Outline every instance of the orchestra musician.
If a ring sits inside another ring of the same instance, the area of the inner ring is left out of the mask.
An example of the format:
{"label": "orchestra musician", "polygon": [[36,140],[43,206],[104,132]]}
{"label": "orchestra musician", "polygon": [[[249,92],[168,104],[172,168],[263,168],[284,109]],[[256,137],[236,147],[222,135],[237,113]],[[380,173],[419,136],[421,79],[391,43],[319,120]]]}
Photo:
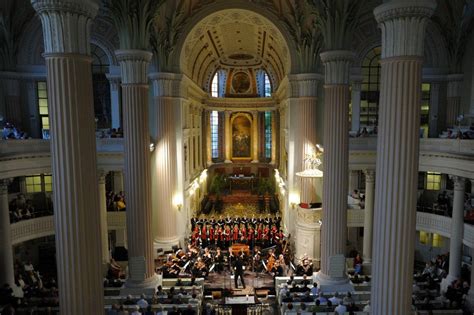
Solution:
{"label": "orchestra musician", "polygon": [[214,259],[215,263],[216,263],[216,267],[215,267],[217,272],[220,273],[223,271],[223,266],[224,258],[222,253],[220,247],[217,247],[216,252]]}
{"label": "orchestra musician", "polygon": [[196,277],[202,277],[207,278],[209,272],[206,264],[201,257],[198,257],[195,263],[194,264],[192,274]]}
{"label": "orchestra musician", "polygon": [[313,267],[312,263],[308,257],[306,253],[305,253],[300,260],[300,265],[299,263],[296,270],[296,274],[299,276],[305,276],[303,275],[311,276],[313,273]]}

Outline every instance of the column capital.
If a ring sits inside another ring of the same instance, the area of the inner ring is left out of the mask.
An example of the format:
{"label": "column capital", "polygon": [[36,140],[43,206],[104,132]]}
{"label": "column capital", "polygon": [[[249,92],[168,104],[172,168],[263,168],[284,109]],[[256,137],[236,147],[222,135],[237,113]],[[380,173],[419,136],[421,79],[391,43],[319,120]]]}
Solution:
{"label": "column capital", "polygon": [[322,75],[315,73],[306,73],[302,74],[296,74],[288,76],[290,85],[290,97],[317,97],[318,93],[318,85],[321,80],[322,82]]}
{"label": "column capital", "polygon": [[181,97],[181,91],[182,75],[174,73],[164,72],[155,72],[148,75],[152,83],[153,89],[153,95],[163,97]]}
{"label": "column capital", "polygon": [[325,67],[325,84],[335,85],[338,84],[343,84],[347,85],[350,81],[350,71],[351,65],[356,55],[353,52],[344,50],[334,50],[332,51],[327,51],[320,54],[321,59]]}
{"label": "column capital", "polygon": [[116,91],[118,90],[121,83],[121,77],[120,75],[116,75],[106,74],[106,78],[107,78],[110,84],[111,89],[112,91]]}
{"label": "column capital", "polygon": [[353,92],[355,91],[359,91],[359,92],[361,91],[361,87],[362,81],[358,81],[358,80],[356,81],[352,81],[351,83],[351,87]]}
{"label": "column capital", "polygon": [[450,176],[450,179],[453,181],[454,185],[454,190],[459,190],[464,191],[465,189],[465,184],[466,180],[464,177],[456,176]]}
{"label": "column capital", "polygon": [[375,182],[375,176],[376,174],[374,169],[368,169],[364,170],[364,171],[366,182]]}
{"label": "column capital", "polygon": [[435,0],[420,0],[416,1],[406,0],[400,1],[390,1],[379,6],[374,9],[374,14],[377,21],[382,32],[382,58],[386,58],[402,56],[416,56],[423,57],[424,39],[426,24],[429,18],[433,13],[437,5]]}
{"label": "column capital", "polygon": [[149,64],[153,55],[150,51],[140,50],[126,49],[128,50],[116,50],[115,53],[116,56],[121,68],[122,82],[124,84],[147,84],[148,80],[147,73]]}
{"label": "column capital", "polygon": [[97,2],[93,0],[31,0],[33,7],[39,15],[43,26],[44,43],[45,53],[77,53],[86,55],[90,55],[90,30],[92,21],[98,12],[99,6]]}
{"label": "column capital", "polygon": [[451,74],[447,76],[447,97],[457,97],[461,96],[462,86],[464,74]]}
{"label": "column capital", "polygon": [[8,194],[8,187],[11,181],[10,179],[1,179],[0,182],[0,194]]}

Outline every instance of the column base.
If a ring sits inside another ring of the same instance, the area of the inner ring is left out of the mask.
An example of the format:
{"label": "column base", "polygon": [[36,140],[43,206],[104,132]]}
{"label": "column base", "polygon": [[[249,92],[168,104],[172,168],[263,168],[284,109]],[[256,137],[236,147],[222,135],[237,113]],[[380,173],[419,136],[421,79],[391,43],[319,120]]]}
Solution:
{"label": "column base", "polygon": [[214,164],[212,161],[207,161],[206,163],[208,167],[209,167]]}
{"label": "column base", "polygon": [[122,295],[141,295],[139,294],[153,295],[159,283],[159,278],[157,274],[154,274],[153,276],[143,281],[136,282],[129,279],[125,282],[125,285],[121,288],[120,293]]}
{"label": "column base", "polygon": [[321,292],[354,292],[354,288],[347,277],[339,278],[333,278],[320,272],[318,272],[313,274],[313,281],[318,283],[318,287],[320,288]]}
{"label": "column base", "polygon": [[449,274],[448,274],[446,278],[442,279],[441,283],[440,284],[440,289],[441,293],[445,293],[446,292],[449,285],[451,285],[451,283],[459,278],[460,277],[455,277]]}
{"label": "column base", "polygon": [[259,163],[259,161],[257,160],[252,160],[251,163]]}
{"label": "column base", "polygon": [[234,163],[230,160],[225,160],[224,163]]}
{"label": "column base", "polygon": [[465,300],[465,305],[467,308],[469,312],[474,312],[474,291],[473,293],[474,288],[470,290]]}
{"label": "column base", "polygon": [[178,236],[171,238],[155,238],[153,243],[155,259],[156,258],[158,254],[156,250],[160,248],[164,250],[162,251],[172,250],[173,245],[174,246],[180,246],[180,243],[181,237]]}

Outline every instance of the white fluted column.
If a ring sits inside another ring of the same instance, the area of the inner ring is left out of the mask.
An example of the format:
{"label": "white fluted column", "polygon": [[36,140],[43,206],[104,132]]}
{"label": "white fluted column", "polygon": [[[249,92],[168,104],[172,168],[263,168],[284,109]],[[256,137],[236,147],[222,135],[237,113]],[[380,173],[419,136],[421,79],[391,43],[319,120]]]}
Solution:
{"label": "white fluted column", "polygon": [[[171,73],[154,73],[150,75],[153,88],[153,104],[156,108],[156,116],[151,118],[156,122],[157,133],[156,135],[156,148],[153,154],[152,161],[152,171],[154,175],[152,188],[154,192],[153,200],[154,222],[153,235],[154,233],[154,247],[158,248],[171,249],[172,246],[177,245],[180,239],[178,231],[178,223],[183,223],[178,220],[178,204],[183,205],[182,192],[179,188],[178,181],[180,177],[178,170],[179,164],[184,164],[177,154],[180,147],[180,133],[183,129],[181,125],[181,100],[178,96],[174,94],[174,86],[179,85],[179,81],[175,79],[175,75]],[[188,161],[190,161],[194,152],[188,151]],[[189,171],[192,175],[192,166],[189,162]]]}
{"label": "white fluted column", "polygon": [[379,6],[373,11],[382,31],[381,85],[378,132],[376,173],[378,178],[375,200],[373,245],[371,310],[373,314],[383,314],[388,315],[409,314],[411,310],[413,267],[416,223],[416,207],[418,168],[421,87],[421,70],[423,59],[423,47],[426,23],[436,7],[435,0],[422,0],[418,1],[390,1]]}
{"label": "white fluted column", "polygon": [[224,153],[225,151],[225,163],[232,163],[231,158],[231,156],[232,130],[230,122],[231,112],[229,111],[225,111],[224,114],[224,144],[225,148]]}
{"label": "white fluted column", "polygon": [[447,83],[447,87],[446,122],[447,127],[453,127],[457,125],[457,118],[460,113],[461,101],[461,91],[463,79],[463,74],[452,74],[447,76],[448,81]]}
{"label": "white fluted column", "polygon": [[369,169],[364,171],[365,175],[365,197],[364,220],[364,227],[363,250],[363,259],[364,265],[371,265],[372,261],[372,253],[373,231],[373,223],[374,201],[375,195],[374,191],[375,187],[375,171]]}
{"label": "white fluted column", "polygon": [[56,256],[58,269],[60,314],[97,314],[97,310],[103,309],[103,292],[101,268],[100,219],[97,175],[97,162],[91,69],[90,44],[90,27],[98,9],[98,4],[94,1],[64,0],[32,0],[33,7],[37,12],[42,22],[47,73],[48,98],[51,139],[52,167],[54,190]]}
{"label": "white fluted column", "polygon": [[457,176],[453,176],[452,179],[454,183],[454,189],[453,204],[451,226],[451,231],[449,255],[449,269],[448,276],[442,281],[441,288],[442,291],[446,291],[447,287],[455,280],[460,278],[461,272],[461,262],[463,241],[464,223],[464,204],[465,182],[465,178]]}
{"label": "white fluted column", "polygon": [[102,263],[105,264],[109,263],[110,257],[109,245],[108,234],[107,211],[107,204],[106,187],[105,182],[106,184],[106,172],[100,169],[98,172],[99,195],[100,217],[101,238],[102,248]]}
{"label": "white fluted column", "polygon": [[348,158],[349,154],[348,141],[349,136],[348,115],[350,98],[349,87],[349,73],[354,54],[349,51],[328,51],[321,54],[321,59],[325,67],[325,97],[324,126],[323,201],[322,227],[321,270],[318,275],[321,280],[342,283],[348,281],[345,272],[345,263],[342,267],[342,273],[334,272],[334,266],[329,262],[336,256],[340,260],[345,258],[347,235],[347,199],[348,177]]}
{"label": "white fluted column", "polygon": [[154,269],[154,261],[152,237],[151,188],[150,149],[150,138],[148,104],[148,94],[149,88],[147,74],[148,66],[152,56],[151,52],[139,50],[118,50],[115,52],[121,68],[123,109],[124,143],[124,168],[127,209],[126,213],[127,219],[127,231],[129,266],[129,276],[125,286],[130,288],[137,287],[145,287],[153,285],[156,280]]}
{"label": "white fluted column", "polygon": [[258,118],[258,111],[252,111],[252,163],[258,163],[259,161],[258,148],[259,147],[258,140],[259,137],[258,132],[259,127]]}
{"label": "white fluted column", "polygon": [[11,286],[13,286],[15,281],[14,276],[13,251],[12,247],[11,238],[11,232],[9,212],[8,187],[9,180],[0,180],[0,285],[7,283]]}

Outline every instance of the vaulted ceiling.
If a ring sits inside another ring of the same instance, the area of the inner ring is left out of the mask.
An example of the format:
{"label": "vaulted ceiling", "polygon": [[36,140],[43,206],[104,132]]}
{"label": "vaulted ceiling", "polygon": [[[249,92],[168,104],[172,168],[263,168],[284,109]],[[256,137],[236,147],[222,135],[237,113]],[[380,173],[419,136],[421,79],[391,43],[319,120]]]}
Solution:
{"label": "vaulted ceiling", "polygon": [[282,35],[272,22],[260,15],[250,11],[239,9],[228,9],[211,14],[197,24],[187,36],[181,55],[181,70],[199,85],[206,88],[212,75],[219,69],[244,68],[265,69],[271,78],[275,88],[279,82],[290,70],[290,59],[288,47]]}

